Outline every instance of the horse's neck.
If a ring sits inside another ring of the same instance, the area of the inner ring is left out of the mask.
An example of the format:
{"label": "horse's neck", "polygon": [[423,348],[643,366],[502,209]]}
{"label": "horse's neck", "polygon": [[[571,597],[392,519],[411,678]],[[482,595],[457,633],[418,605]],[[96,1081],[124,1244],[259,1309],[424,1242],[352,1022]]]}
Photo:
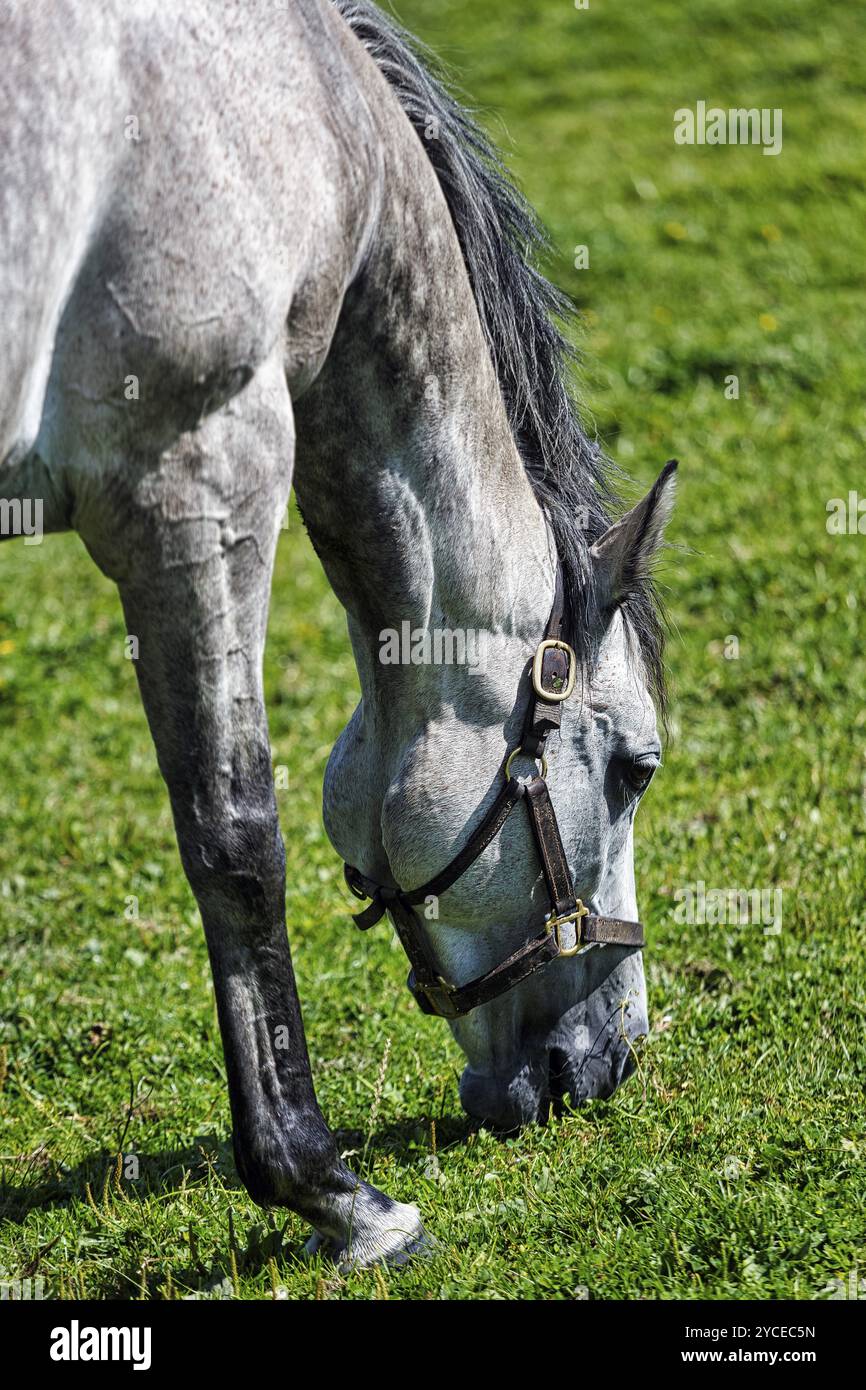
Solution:
{"label": "horse's neck", "polygon": [[[349,290],[323,373],[297,405],[296,491],[309,531],[334,589],[347,610],[365,698],[400,676],[376,660],[380,633],[408,621],[413,628],[460,628],[522,640],[537,629],[551,601],[553,567],[546,527],[516,449],[451,219],[432,169],[404,116],[390,123],[385,182],[379,197],[370,250],[361,279]],[[415,667],[403,677],[428,690],[438,680],[436,670]]]}

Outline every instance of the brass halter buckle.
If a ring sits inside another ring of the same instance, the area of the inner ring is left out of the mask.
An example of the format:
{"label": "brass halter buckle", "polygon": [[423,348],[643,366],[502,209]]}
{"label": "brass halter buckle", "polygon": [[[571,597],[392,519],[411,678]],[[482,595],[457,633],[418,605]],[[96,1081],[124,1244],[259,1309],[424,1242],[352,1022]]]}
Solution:
{"label": "brass halter buckle", "polygon": [[[577,662],[575,653],[570,645],[560,640],[546,639],[537,646],[532,667],[532,686],[537,697],[549,703],[559,703],[568,699],[574,689]],[[547,650],[560,650],[568,655],[568,673],[563,690],[547,690],[542,683],[542,668],[544,655]]]}
{"label": "brass halter buckle", "polygon": [[[547,933],[554,936],[560,957],[565,958],[574,957],[584,944],[581,919],[589,914],[589,909],[578,898],[575,910],[568,914],[549,917],[545,923]],[[573,946],[565,948],[562,944],[561,927],[571,922],[575,923],[575,941]]]}
{"label": "brass halter buckle", "polygon": [[453,995],[458,988],[439,975],[435,984],[423,985],[418,982],[413,968],[409,973],[408,987],[423,1013],[444,1018],[459,1018],[460,1014],[453,1001]]}

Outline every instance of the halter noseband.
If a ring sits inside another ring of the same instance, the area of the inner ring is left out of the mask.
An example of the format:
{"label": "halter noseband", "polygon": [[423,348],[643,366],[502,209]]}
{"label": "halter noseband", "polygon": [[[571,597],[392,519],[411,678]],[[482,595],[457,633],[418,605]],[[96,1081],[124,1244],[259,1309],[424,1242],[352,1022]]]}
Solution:
{"label": "halter noseband", "polygon": [[[574,957],[583,946],[598,943],[641,948],[645,942],[641,923],[593,915],[576,896],[546,778],[545,744],[552,730],[560,728],[562,705],[574,688],[577,656],[563,638],[564,591],[561,565],[557,565],[555,599],[542,641],[536,650],[531,673],[532,692],[520,743],[505,760],[505,784],[488,811],[460,851],[441,872],[421,886],[409,891],[377,884],[348,863],[344,867],[345,880],[355,897],[372,899],[371,905],[352,917],[358,929],[368,930],[388,911],[411,966],[408,986],[422,1011],[454,1020],[504,993],[554,959]],[[492,969],[462,986],[451,983],[440,975],[415,905],[446,891],[489,846],[520,800],[526,805],[552,909],[544,921],[544,929]],[[520,752],[541,762],[541,772],[524,782],[511,776],[511,764]]]}

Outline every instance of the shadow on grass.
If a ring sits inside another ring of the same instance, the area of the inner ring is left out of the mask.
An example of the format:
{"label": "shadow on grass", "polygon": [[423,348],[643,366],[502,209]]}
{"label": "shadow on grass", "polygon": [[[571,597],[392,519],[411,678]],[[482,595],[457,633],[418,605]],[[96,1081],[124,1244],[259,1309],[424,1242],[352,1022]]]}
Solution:
{"label": "shadow on grass", "polygon": [[[114,1217],[130,1203],[141,1206],[150,1198],[217,1187],[228,1199],[223,1249],[203,1260],[192,1224],[186,1235],[185,1260],[173,1263],[169,1285],[163,1268],[134,1262],[126,1269],[112,1256],[112,1269],[105,1268],[95,1296],[109,1301],[142,1298],[230,1299],[236,1296],[234,1280],[256,1278],[270,1270],[272,1284],[278,1284],[278,1264],[299,1262],[309,1231],[291,1211],[274,1208],[258,1212],[251,1221],[244,1211],[240,1240],[236,1231],[233,1196],[247,1196],[234,1165],[231,1141],[212,1134],[201,1136],[191,1145],[149,1154],[123,1156],[102,1148],[72,1168],[57,1164],[43,1151],[4,1162],[0,1168],[0,1221],[22,1224],[33,1211],[86,1206],[88,1213],[76,1211],[72,1221],[88,1223],[89,1213],[105,1218]],[[403,1167],[420,1169],[434,1150],[430,1117],[417,1117],[391,1123],[372,1133],[349,1129],[336,1131],[337,1146],[352,1167],[369,1178],[376,1154],[391,1154]],[[435,1120],[435,1143],[438,1153],[466,1142],[475,1129],[467,1119],[445,1117]],[[57,1236],[33,1251],[14,1277],[50,1276],[50,1251],[61,1237]],[[137,1176],[123,1174],[131,1156],[137,1160]],[[61,1296],[73,1297],[74,1281]]]}
{"label": "shadow on grass", "polygon": [[0,1220],[22,1222],[33,1209],[68,1205],[78,1200],[98,1208],[113,1196],[145,1198],[180,1188],[185,1178],[195,1183],[217,1181],[222,1188],[243,1190],[233,1163],[231,1141],[214,1135],[202,1135],[190,1145],[151,1154],[127,1153],[121,1156],[105,1149],[98,1150],[73,1167],[58,1164],[42,1151],[3,1162],[0,1172]]}
{"label": "shadow on grass", "polygon": [[[299,1259],[303,1242],[300,1231],[292,1233],[299,1238],[285,1241],[287,1229],[296,1220],[289,1212],[265,1211],[250,1223],[244,1216],[242,1241],[236,1235],[233,1195],[246,1196],[235,1168],[230,1140],[211,1134],[198,1137],[192,1145],[149,1154],[117,1154],[101,1148],[73,1168],[55,1164],[41,1151],[3,1164],[0,1170],[0,1221],[23,1224],[33,1210],[77,1208],[71,1218],[76,1225],[90,1225],[91,1214],[109,1219],[132,1206],[143,1207],[149,1198],[218,1187],[227,1199],[224,1251],[205,1260],[200,1257],[196,1230],[190,1224],[185,1261],[172,1265],[170,1284],[164,1269],[148,1259],[149,1268],[136,1261],[124,1271],[123,1260],[100,1272],[97,1298],[112,1300],[175,1298],[217,1299],[235,1297],[233,1282],[238,1276],[256,1277],[276,1261]],[[59,1234],[37,1250],[32,1250],[25,1265],[15,1271],[15,1277],[30,1277],[43,1272],[50,1280],[50,1251],[60,1238]],[[64,1298],[77,1296],[67,1291]]]}
{"label": "shadow on grass", "polygon": [[[231,1140],[212,1134],[199,1136],[193,1144],[151,1154],[129,1153],[122,1156],[101,1148],[73,1167],[56,1164],[44,1151],[3,1161],[0,1171],[0,1220],[22,1224],[32,1210],[66,1206],[78,1201],[98,1208],[114,1197],[144,1199],[184,1188],[188,1190],[215,1183],[228,1192],[244,1190],[234,1163]],[[466,1118],[447,1116],[434,1120],[422,1116],[393,1122],[371,1133],[355,1129],[340,1129],[335,1132],[337,1146],[351,1167],[368,1169],[376,1155],[388,1154],[407,1167],[418,1164],[433,1152],[435,1123],[435,1149],[440,1152],[465,1142],[478,1127]]]}
{"label": "shadow on grass", "polygon": [[439,1152],[464,1143],[479,1129],[479,1125],[465,1116],[454,1115],[437,1117],[423,1116],[396,1121],[371,1132],[358,1129],[341,1129],[334,1133],[340,1150],[352,1167],[361,1155],[369,1160],[378,1154],[389,1155],[401,1163],[409,1166],[424,1159],[434,1151]]}

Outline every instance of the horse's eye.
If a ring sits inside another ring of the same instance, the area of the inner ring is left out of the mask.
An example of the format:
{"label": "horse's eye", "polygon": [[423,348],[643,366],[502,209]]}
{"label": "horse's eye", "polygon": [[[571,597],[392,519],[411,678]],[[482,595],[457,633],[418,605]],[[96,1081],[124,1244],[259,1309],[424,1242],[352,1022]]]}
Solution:
{"label": "horse's eye", "polygon": [[651,756],[634,759],[624,759],[622,764],[624,780],[631,789],[637,792],[641,792],[646,789],[654,774],[658,765],[657,760]]}

